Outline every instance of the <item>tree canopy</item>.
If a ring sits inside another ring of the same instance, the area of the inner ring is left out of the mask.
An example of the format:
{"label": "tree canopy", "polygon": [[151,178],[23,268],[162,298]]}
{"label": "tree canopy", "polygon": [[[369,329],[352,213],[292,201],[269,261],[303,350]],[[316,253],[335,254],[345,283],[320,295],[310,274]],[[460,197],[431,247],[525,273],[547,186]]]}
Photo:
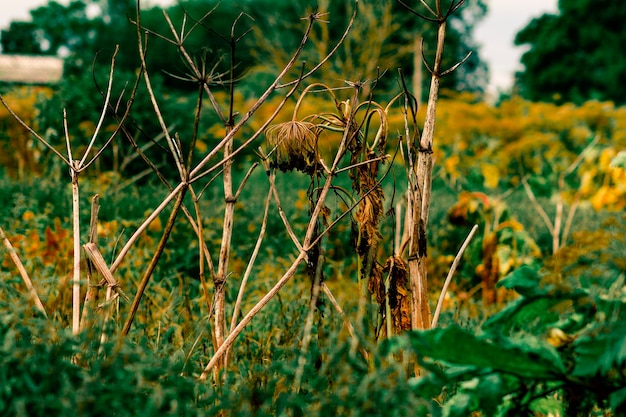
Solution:
{"label": "tree canopy", "polygon": [[622,52],[622,46],[626,41],[626,27],[622,24],[626,19],[626,9],[621,2],[614,0],[559,0],[559,14],[546,14],[534,19],[518,33],[515,39],[515,45],[527,45],[531,48],[523,55],[521,61],[525,68],[517,76],[517,86],[521,95],[530,100],[579,103],[592,99],[613,101],[620,104],[626,102],[626,86],[623,82],[623,75],[626,71],[626,57]]}
{"label": "tree canopy", "polygon": [[[333,47],[352,12],[352,2],[315,1],[308,0],[297,3],[283,0],[232,0],[227,4],[214,0],[191,0],[171,5],[167,11],[178,30],[184,14],[189,16],[187,28],[196,25],[185,41],[187,50],[196,54],[193,58],[205,61],[209,68],[215,65],[219,72],[229,71],[230,62],[230,37],[232,24],[236,20],[236,36],[243,36],[236,48],[236,79],[254,67],[251,83],[280,63],[283,56],[296,48],[302,33],[302,17],[314,10],[328,11],[316,29],[312,44],[304,53],[302,59],[313,59],[324,52],[320,49]],[[116,44],[120,45],[116,67],[133,71],[138,65],[135,28],[131,22],[135,13],[135,0],[73,0],[67,5],[52,1],[31,11],[32,22],[12,22],[7,30],[2,31],[1,41],[4,53],[67,55],[69,68],[79,69],[76,64],[90,64],[97,52],[111,54]],[[322,69],[324,77],[372,79],[378,68],[393,72],[401,67],[409,76],[413,71],[414,38],[424,38],[424,55],[431,60],[436,42],[435,23],[422,21],[396,0],[360,3],[358,25],[334,60]],[[477,46],[472,37],[473,26],[486,14],[485,0],[468,0],[459,15],[453,15],[448,26],[444,68],[453,65],[471,51],[471,57],[460,69],[444,79],[444,88],[478,92],[483,91],[487,81],[487,70],[479,55]],[[185,67],[181,65],[177,48],[158,36],[152,36],[148,48],[148,67],[154,72],[174,74],[179,77],[165,77],[170,84],[184,88]],[[160,10],[150,9],[142,12],[142,26],[168,38],[172,36]],[[424,15],[428,13],[419,2],[403,1]],[[244,33],[253,27],[259,36]]]}

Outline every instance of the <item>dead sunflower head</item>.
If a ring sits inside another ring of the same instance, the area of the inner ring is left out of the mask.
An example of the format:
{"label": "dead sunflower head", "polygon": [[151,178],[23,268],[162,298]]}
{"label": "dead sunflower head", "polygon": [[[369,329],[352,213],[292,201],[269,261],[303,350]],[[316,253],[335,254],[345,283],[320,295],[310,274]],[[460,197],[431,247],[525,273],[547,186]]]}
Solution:
{"label": "dead sunflower head", "polygon": [[268,143],[272,149],[275,156],[270,166],[279,168],[282,171],[290,171],[295,169],[305,173],[312,173],[316,168],[319,160],[317,148],[317,142],[320,130],[315,124],[308,122],[304,122],[294,120],[270,126],[266,129],[265,133]]}

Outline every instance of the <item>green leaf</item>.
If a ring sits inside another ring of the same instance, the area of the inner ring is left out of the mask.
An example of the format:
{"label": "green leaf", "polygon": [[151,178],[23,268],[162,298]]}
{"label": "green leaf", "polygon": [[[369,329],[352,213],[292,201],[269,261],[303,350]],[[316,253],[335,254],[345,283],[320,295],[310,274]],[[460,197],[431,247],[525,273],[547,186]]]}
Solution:
{"label": "green leaf", "polygon": [[476,409],[478,405],[475,397],[465,392],[460,392],[447,402],[444,409],[444,417],[462,417],[471,414],[471,411]]}
{"label": "green leaf", "polygon": [[[537,343],[537,339],[527,342],[514,342],[506,339],[496,342],[475,335],[455,326],[442,329],[435,329],[427,331],[409,333],[412,347],[419,357],[445,362],[451,365],[471,366],[482,369],[489,369],[515,375],[521,378],[538,379],[551,379],[565,373],[565,369],[560,357],[556,350],[547,344]],[[537,346],[530,346],[532,341]]]}
{"label": "green leaf", "polygon": [[523,265],[503,278],[497,283],[497,287],[502,287],[514,290],[521,295],[529,297],[544,294],[545,290],[540,287],[540,281],[541,279],[536,269],[526,265]]}
{"label": "green leaf", "polygon": [[541,398],[532,402],[529,409],[538,415],[563,415],[563,405],[560,399],[554,398],[556,397],[547,397]]}
{"label": "green leaf", "polygon": [[[578,338],[574,343],[574,347],[576,362],[572,375],[578,377],[585,377],[590,378],[599,375],[605,378],[617,377],[618,370],[623,368],[626,363],[626,317],[622,312],[622,317],[619,317],[604,325],[589,332],[585,335]],[[626,309],[626,305],[622,305],[622,309]]]}
{"label": "green leaf", "polygon": [[459,384],[457,391],[444,406],[444,416],[466,416],[470,415],[474,412],[480,411],[484,416],[496,416],[506,401],[507,396],[513,392],[519,390],[520,386],[518,380],[507,375],[501,374],[492,374],[477,378],[472,378]]}
{"label": "green leaf", "polygon": [[546,297],[539,298],[521,298],[511,303],[506,307],[495,315],[489,318],[483,325],[483,330],[493,335],[503,335],[507,336],[517,332],[521,332],[538,336],[544,333],[548,327],[552,326],[561,319],[560,305],[564,300],[559,297],[550,298]]}
{"label": "green leaf", "polygon": [[621,151],[611,160],[610,165],[610,167],[615,168],[621,168],[626,170],[626,151]]}
{"label": "green leaf", "polygon": [[626,402],[626,387],[623,388],[618,390],[611,393],[609,397],[609,402],[612,409],[616,410],[620,407],[623,407]]}

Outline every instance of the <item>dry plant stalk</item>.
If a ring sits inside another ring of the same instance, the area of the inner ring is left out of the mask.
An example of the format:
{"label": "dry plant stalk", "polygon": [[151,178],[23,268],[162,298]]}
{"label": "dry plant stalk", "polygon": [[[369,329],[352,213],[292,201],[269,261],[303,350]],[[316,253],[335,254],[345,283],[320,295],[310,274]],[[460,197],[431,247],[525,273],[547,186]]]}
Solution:
{"label": "dry plant stalk", "polygon": [[[89,142],[80,159],[75,159],[72,149],[66,111],[63,109],[63,129],[67,153],[67,158],[26,123],[11,109],[0,95],[0,101],[14,118],[23,126],[42,144],[51,151],[69,168],[71,181],[72,193],[73,264],[72,279],[72,331],[75,335],[80,331],[81,309],[80,290],[81,263],[80,252],[80,222],[79,213],[80,209],[79,182],[79,175],[91,166],[100,156],[116,136],[128,115],[131,107],[127,106],[120,118],[120,122],[98,151],[94,151],[94,147],[102,129],[107,113],[107,109],[110,107],[116,56],[120,47],[116,46],[111,61],[109,77],[102,110]],[[136,88],[131,93],[131,97],[135,96]]]}
{"label": "dry plant stalk", "polygon": [[36,290],[30,278],[15,249],[8,238],[5,234],[1,227],[0,230],[0,238],[7,249],[11,258],[24,282],[34,303],[36,308],[47,318],[48,316],[46,312],[45,308],[41,300],[38,295]]}
{"label": "dry plant stalk", "polygon": [[[407,218],[408,236],[403,246],[408,244],[408,264],[412,303],[412,314],[411,319],[413,329],[429,329],[431,322],[431,312],[429,304],[427,288],[427,226],[431,199],[433,160],[433,142],[440,81],[443,76],[453,71],[468,58],[469,54],[461,61],[449,69],[443,71],[441,67],[443,56],[447,21],[450,15],[458,10],[463,4],[465,0],[452,0],[447,10],[442,9],[441,0],[436,0],[434,10],[422,2],[430,12],[429,16],[420,13],[400,1],[413,14],[423,19],[436,22],[438,26],[436,51],[432,67],[429,66],[424,56],[423,61],[431,74],[431,81],[423,130],[421,136],[415,132],[415,139],[417,143],[417,155],[414,154],[415,149],[409,129],[409,120],[406,120],[406,141],[408,165]],[[414,124],[416,107],[412,103],[408,103],[409,99],[407,94],[407,119],[410,107]]]}
{"label": "dry plant stalk", "polygon": [[596,135],[569,166],[559,175],[558,182],[558,190],[555,215],[553,221],[538,201],[526,177],[522,177],[522,183],[527,194],[534,208],[542,219],[552,237],[552,248],[553,254],[556,254],[566,241],[573,221],[574,216],[579,204],[580,192],[576,193],[575,199],[569,210],[564,225],[563,220],[564,201],[563,196],[566,187],[565,182],[565,178],[574,171],[583,161],[586,155],[590,152],[600,139],[600,135]]}
{"label": "dry plant stalk", "polygon": [[[318,231],[318,224],[320,217],[326,209],[325,202],[332,185],[332,181],[346,152],[353,133],[350,129],[344,129],[342,138],[334,157],[333,163],[329,169],[330,173],[317,193],[317,199],[311,211],[310,218],[304,237],[298,245],[298,255],[284,274],[276,283],[241,320],[216,351],[200,376],[201,380],[207,379],[211,372],[221,363],[223,355],[227,352],[235,339],[260,310],[291,280],[302,262],[308,259],[309,252],[318,244],[322,236]],[[350,112],[347,121],[348,127],[353,122],[354,112]],[[357,93],[355,90],[355,98]]]}
{"label": "dry plant stalk", "polygon": [[[250,108],[235,121],[233,107],[234,48],[243,35],[235,37],[235,28],[237,21],[232,25],[229,39],[224,38],[232,47],[230,76],[230,107],[226,112],[221,108],[211,89],[213,84],[221,83],[222,75],[208,73],[191,58],[184,45],[184,41],[191,30],[202,23],[197,21],[188,32],[185,27],[185,20],[179,32],[175,27],[166,12],[164,15],[172,35],[171,39],[155,33],[141,26],[139,1],[137,1],[137,34],[139,53],[142,64],[142,76],[163,136],[176,163],[180,181],[175,187],[171,187],[163,177],[159,176],[171,192],[131,237],[119,254],[110,269],[112,273],[118,268],[131,247],[147,226],[172,200],[176,199],[176,203],[153,259],[142,279],[122,334],[127,334],[132,324],[134,315],[165,243],[177,212],[182,209],[198,235],[201,253],[200,260],[207,263],[214,285],[214,296],[212,302],[206,299],[210,315],[214,315],[213,335],[216,352],[209,368],[219,370],[221,364],[215,367],[242,327],[236,325],[229,336],[226,330],[226,319],[223,287],[229,274],[228,268],[236,202],[253,168],[249,172],[235,192],[232,179],[231,166],[234,157],[253,143],[278,114],[301,81],[320,67],[338,48],[353,24],[356,14],[356,9],[341,39],[317,65],[307,72],[303,72],[298,79],[283,84],[279,83],[293,67],[308,40],[313,25],[322,15],[314,12],[307,17],[307,26],[299,46],[281,72]],[[198,133],[198,123],[203,105],[202,92],[208,97],[213,109],[225,126],[225,136],[204,155],[200,156],[200,162],[192,165],[193,145],[186,160],[182,156],[181,142],[176,135],[172,136],[165,118],[162,113],[146,68],[146,51],[144,34],[158,36],[174,45],[180,51],[186,66],[191,70],[189,81],[198,83],[199,91],[192,141],[192,145]],[[225,206],[221,245],[217,262],[213,264],[203,239],[199,201],[200,193],[194,191],[194,184],[207,175],[220,169],[223,178]],[[291,87],[274,111],[265,121],[260,128],[235,150],[234,143],[235,136],[274,91],[287,87]],[[190,215],[182,202],[182,196],[188,191],[192,194],[196,211],[195,219]],[[299,252],[306,253],[306,245],[300,245]],[[222,157],[216,162],[212,162],[221,151]],[[310,234],[303,242],[312,240]],[[205,269],[203,264],[201,268],[203,278]],[[249,267],[253,265],[255,259],[251,259]],[[155,165],[151,164],[152,168],[158,173]]]}
{"label": "dry plant stalk", "polygon": [[457,268],[463,254],[477,230],[479,225],[474,225],[462,245],[454,259],[443,285],[437,305],[432,319],[431,328],[435,328],[437,326],[440,314],[445,300],[445,296],[447,292],[448,287]]}
{"label": "dry plant stalk", "polygon": [[[80,323],[80,329],[82,330],[91,326],[91,319],[93,318],[95,310],[95,305],[98,296],[100,284],[97,280],[97,276],[94,271],[95,267],[88,254],[87,259],[87,275],[88,287],[85,296]],[[98,239],[97,232],[98,217],[100,205],[99,204],[99,196],[96,194],[92,199],[91,213],[89,233],[89,243],[93,244],[97,246]]]}
{"label": "dry plant stalk", "polygon": [[[436,15],[440,25],[425,126],[416,153],[408,146],[410,160],[408,204],[409,237],[405,242],[396,244],[396,252],[383,268],[376,259],[380,233],[380,221],[384,213],[380,166],[389,158],[384,153],[387,136],[387,111],[396,98],[385,108],[370,99],[359,103],[363,82],[348,83],[355,91],[350,100],[338,102],[330,88],[323,86],[334,98],[337,113],[323,114],[299,120],[296,115],[302,99],[313,86],[308,86],[301,95],[291,121],[281,125],[270,125],[303,80],[330,58],[345,38],[355,20],[357,0],[354,13],[341,39],[315,67],[292,81],[281,84],[282,80],[293,68],[308,39],[313,25],[321,16],[318,12],[310,15],[300,44],[285,67],[251,107],[235,121],[234,102],[234,52],[231,57],[229,109],[222,109],[211,89],[222,76],[208,73],[193,60],[183,44],[187,34],[184,24],[179,33],[165,13],[165,18],[172,33],[171,43],[178,48],[198,87],[198,95],[189,153],[183,156],[182,142],[164,116],[146,67],[147,36],[154,34],[141,26],[139,4],[137,0],[137,40],[142,67],[137,82],[143,79],[157,120],[178,174],[177,183],[170,184],[136,144],[123,124],[130,105],[121,117],[109,102],[114,66],[113,60],[102,114],[87,150],[80,160],[73,159],[66,117],[64,121],[67,150],[67,159],[39,136],[34,135],[70,167],[73,193],[74,247],[73,328],[76,333],[80,327],[80,301],[75,299],[80,295],[79,196],[79,176],[100,154],[87,161],[103,121],[106,109],[113,109],[119,125],[103,148],[121,131],[170,192],[133,233],[109,268],[99,252],[93,231],[89,243],[83,246],[95,268],[103,277],[107,285],[106,304],[116,297],[113,291],[119,291],[114,275],[134,244],[152,221],[174,201],[170,216],[151,260],[140,281],[121,334],[128,335],[141,301],[181,210],[198,236],[200,272],[209,318],[213,313],[214,354],[202,373],[201,380],[217,374],[224,363],[224,357],[238,336],[259,311],[289,282],[299,268],[321,244],[324,235],[343,217],[353,212],[360,231],[357,249],[361,264],[359,272],[362,288],[370,284],[382,292],[378,298],[387,320],[385,329],[388,335],[406,330],[406,295],[400,291],[409,279],[412,292],[411,327],[428,328],[430,312],[426,295],[426,239],[432,170],[432,147],[439,79],[448,72],[441,69],[446,20],[464,1],[453,1],[449,11],[443,13],[437,0]],[[298,169],[311,175],[325,174],[325,179],[319,183],[304,237],[297,237],[282,209],[274,181],[275,171],[270,174],[265,213],[255,249],[247,265],[229,327],[226,326],[226,306],[223,289],[228,276],[236,203],[255,165],[237,187],[233,183],[232,164],[235,157],[254,142],[264,132],[276,155],[278,169]],[[278,212],[295,247],[295,259],[275,284],[241,320],[237,321],[246,284],[255,263],[265,231],[271,198],[276,202]],[[213,262],[202,233],[203,228],[200,201],[203,191],[194,189],[201,179],[215,172],[221,172],[225,202],[222,236],[217,262]],[[358,200],[333,222],[320,231],[321,218],[327,214],[326,200],[336,175],[346,170],[350,173]],[[205,96],[224,125],[224,136],[205,155],[194,155],[204,101]],[[262,126],[236,148],[235,136],[272,94],[285,87],[291,87]],[[315,294],[311,301],[300,356],[305,357],[311,330],[312,314],[320,290],[327,295],[344,320],[353,340],[357,340],[352,326],[318,272],[314,284]],[[342,136],[331,165],[327,166],[318,153],[317,142],[321,129],[340,132]],[[367,131],[373,117],[381,124],[371,143],[367,143]],[[205,270],[214,283],[213,300],[209,299],[205,283]],[[194,202],[194,215],[185,207],[184,198],[188,191]],[[228,42],[234,45],[242,38],[235,36],[235,21]],[[409,247],[408,262],[402,261],[402,247]],[[349,166],[340,166],[349,154]],[[194,164],[195,156],[199,156],[200,162]]]}

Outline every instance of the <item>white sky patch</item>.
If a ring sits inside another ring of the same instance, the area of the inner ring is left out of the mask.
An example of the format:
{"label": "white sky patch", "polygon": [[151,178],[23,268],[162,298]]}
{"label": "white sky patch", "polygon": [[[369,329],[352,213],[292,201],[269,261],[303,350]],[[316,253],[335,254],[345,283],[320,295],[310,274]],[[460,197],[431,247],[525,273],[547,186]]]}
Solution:
{"label": "white sky patch", "polygon": [[476,26],[474,34],[476,40],[481,46],[480,52],[482,59],[489,63],[491,79],[489,85],[489,92],[494,94],[501,90],[509,90],[512,86],[515,72],[522,69],[520,62],[521,55],[526,51],[527,47],[515,47],[513,42],[516,34],[529,23],[532,18],[538,17],[545,13],[556,13],[558,9],[556,0],[488,0],[489,11],[485,19]]}

